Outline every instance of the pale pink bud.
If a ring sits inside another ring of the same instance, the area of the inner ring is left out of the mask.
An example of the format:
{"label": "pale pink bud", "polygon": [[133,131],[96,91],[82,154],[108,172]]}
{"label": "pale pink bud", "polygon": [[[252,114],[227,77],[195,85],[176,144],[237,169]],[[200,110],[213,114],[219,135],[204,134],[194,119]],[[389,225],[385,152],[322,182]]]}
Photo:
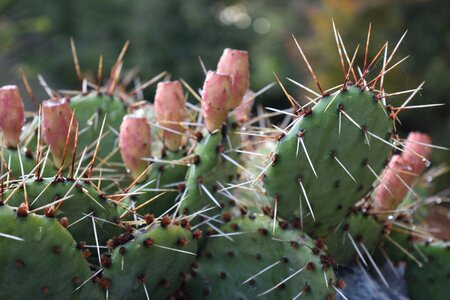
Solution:
{"label": "pale pink bud", "polygon": [[237,121],[242,122],[246,122],[249,118],[253,105],[256,95],[253,91],[249,90],[247,90],[246,94],[245,94],[242,102],[234,111],[235,116]]}
{"label": "pale pink bud", "polygon": [[232,81],[231,76],[210,71],[209,71],[203,86],[203,89],[201,106],[207,129],[211,132],[220,128],[227,117],[229,109],[229,104],[231,97],[231,83]]}
{"label": "pale pink bud", "polygon": [[393,155],[388,165],[381,176],[381,183],[375,188],[374,195],[377,210],[381,212],[394,210],[402,201],[407,194],[412,183],[416,177],[412,172],[412,170],[408,162],[400,155]]}
{"label": "pale pink bud", "polygon": [[[154,106],[157,122],[164,127],[170,129],[162,131],[164,141],[164,145],[170,150],[175,151],[179,149],[182,144],[183,138],[181,134],[184,130],[182,126],[176,123],[184,122],[185,114],[185,99],[180,81],[170,81],[158,83],[155,97]],[[181,133],[179,135],[175,132]]]}
{"label": "pale pink bud", "polygon": [[[62,165],[64,157],[64,166],[68,166],[70,164],[75,146],[75,139],[76,135],[77,121],[74,116],[71,126],[72,115],[73,113],[66,99],[62,98],[57,100],[48,100],[43,102],[42,109],[42,135],[46,143],[50,146],[50,150],[52,154],[55,167],[60,168]],[[66,150],[65,158],[64,155],[65,148]]]}
{"label": "pale pink bud", "polygon": [[22,99],[18,90],[17,86],[10,85],[8,86],[4,86],[0,88],[0,129],[3,133],[4,140],[7,147],[15,148],[19,142],[20,138],[21,131],[25,120],[24,113],[24,105]]}
{"label": "pale pink bud", "polygon": [[418,132],[411,132],[407,138],[402,156],[406,161],[408,161],[412,169],[412,171],[418,175],[424,171],[426,167],[426,160],[430,158],[431,152],[431,148],[424,144],[430,145],[432,141],[429,135]]}
{"label": "pale pink bud", "polygon": [[[126,166],[131,173],[132,177],[136,179],[147,169],[149,162],[142,159],[147,158],[151,155],[151,132],[150,125],[145,116],[131,115],[126,115],[123,119],[122,123],[120,127],[119,148],[122,158]],[[145,179],[144,175],[141,179]]]}
{"label": "pale pink bud", "polygon": [[245,94],[249,87],[249,65],[248,52],[241,50],[236,50],[227,48],[224,51],[218,63],[217,70],[218,73],[229,74],[232,78],[232,97],[231,102],[229,105],[229,109],[233,109],[239,106],[242,101]]}

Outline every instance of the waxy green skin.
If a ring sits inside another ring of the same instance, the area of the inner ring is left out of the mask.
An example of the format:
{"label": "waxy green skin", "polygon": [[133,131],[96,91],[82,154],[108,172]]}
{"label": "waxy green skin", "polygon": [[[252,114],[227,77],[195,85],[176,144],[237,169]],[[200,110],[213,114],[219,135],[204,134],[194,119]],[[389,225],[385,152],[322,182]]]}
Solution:
{"label": "waxy green skin", "polygon": [[[109,299],[113,300],[116,299],[124,300],[129,299],[147,299],[145,293],[144,284],[151,299],[165,299],[179,288],[183,280],[182,273],[189,271],[190,266],[194,260],[197,249],[197,242],[192,238],[192,234],[187,230],[179,226],[171,225],[164,227],[157,225],[153,225],[147,232],[135,233],[135,239],[122,246],[118,246],[112,253],[111,258],[112,263],[110,267],[104,269],[103,277],[110,278],[110,286],[108,290]],[[148,246],[144,245],[145,239],[151,239],[155,244]],[[180,245],[180,239],[185,239],[186,245]],[[125,249],[124,256],[120,252],[122,247]],[[188,253],[183,253],[176,250],[190,252]],[[172,249],[163,248],[161,247],[167,247]]]}
{"label": "waxy green skin", "polygon": [[[23,175],[26,176],[32,172],[36,170],[36,161],[34,153],[25,153],[23,148],[19,150],[15,149],[11,149],[5,148],[3,152],[5,160],[9,166],[9,170],[12,177],[16,179],[22,177],[22,167],[23,169]],[[42,176],[53,176],[56,172],[49,162],[44,169],[41,163],[40,171]]]}
{"label": "waxy green skin", "polygon": [[[237,176],[238,172],[238,168],[235,163],[241,164],[239,153],[231,150],[240,148],[242,140],[235,132],[238,127],[231,117],[227,126],[225,136],[221,132],[207,133],[197,145],[194,153],[199,159],[198,163],[190,166],[187,173],[186,186],[186,191],[180,206],[180,211],[184,213],[194,213],[208,206],[219,208],[214,202],[200,186],[199,181],[201,182],[223,209],[227,209],[234,205],[234,200],[216,191],[226,186],[227,183],[231,183]],[[234,164],[225,158],[222,153],[235,162]],[[210,213],[217,213],[217,209],[212,209]],[[209,212],[205,212],[206,216],[210,214]]]}
{"label": "waxy green skin", "polygon": [[[306,284],[310,286],[310,291],[302,294],[301,299],[327,299],[328,295],[335,296],[335,291],[330,285],[336,281],[331,266],[324,273],[321,262],[321,257],[324,253],[316,248],[318,253],[313,255],[314,241],[296,230],[282,229],[277,223],[273,234],[273,219],[262,215],[240,217],[232,220],[220,228],[225,234],[230,234],[231,241],[224,236],[210,237],[197,262],[193,268],[194,275],[188,282],[187,291],[192,299],[257,299],[258,295],[268,290],[294,273],[304,267],[305,269],[287,281],[283,288],[277,288],[261,297],[261,299],[292,299],[302,291]],[[281,261],[272,268],[254,278],[254,281],[243,284],[246,280],[278,261]],[[314,269],[305,268],[308,263],[313,263]],[[328,287],[325,282],[325,276],[329,282]]]}
{"label": "waxy green skin", "polygon": [[[156,217],[158,217],[165,213],[171,213],[170,209],[172,206],[174,211],[175,200],[180,200],[176,198],[179,194],[178,188],[176,183],[183,183],[185,178],[188,167],[183,165],[177,164],[164,163],[154,162],[147,178],[144,182],[135,185],[130,191],[131,194],[136,193],[139,194],[128,197],[124,200],[124,204],[129,207],[134,201],[134,207],[137,207],[162,193],[165,193],[136,211],[139,215],[152,214]],[[167,151],[161,159],[169,161],[181,160],[185,155],[184,151],[175,152]],[[150,189],[167,189],[171,191],[155,191]],[[121,213],[125,210],[122,209],[118,209]],[[146,184],[151,181],[153,183]]]}
{"label": "waxy green skin", "polygon": [[23,241],[0,237],[0,299],[84,299],[100,299],[100,294],[95,285],[90,281],[75,292],[76,288],[91,276],[89,266],[81,251],[76,248],[76,243],[68,231],[60,225],[56,219],[31,214],[25,217],[18,217],[15,209],[5,205],[0,207],[0,233],[12,235],[23,239]]}
{"label": "waxy green skin", "polygon": [[75,116],[79,124],[78,151],[81,152],[88,146],[94,145],[88,149],[90,153],[95,150],[95,146],[100,134],[103,121],[106,115],[105,127],[102,133],[107,135],[102,138],[97,155],[98,159],[104,159],[108,157],[108,164],[121,162],[121,158],[118,151],[111,155],[114,150],[118,148],[118,137],[110,128],[118,132],[123,118],[126,114],[126,108],[124,103],[118,98],[105,94],[101,94],[97,92],[93,92],[87,95],[82,95],[71,98],[69,103],[72,110],[75,111]]}
{"label": "waxy green skin", "polygon": [[[312,109],[312,113],[297,119],[287,135],[280,140],[274,151],[274,162],[268,169],[264,177],[264,183],[272,208],[277,204],[277,215],[289,221],[300,217],[300,198],[302,202],[302,210],[305,232],[315,237],[323,236],[333,231],[335,226],[344,218],[348,209],[372,188],[372,184],[376,179],[365,162],[377,173],[381,171],[390,152],[390,146],[365,133],[362,129],[366,129],[386,141],[392,129],[392,122],[382,107],[382,103],[376,100],[375,96],[370,92],[361,90],[357,87],[349,86],[346,91],[338,91],[339,95],[334,94],[322,98]],[[303,141],[318,177],[316,177],[309,163],[303,147],[298,139],[298,133],[304,130]],[[361,128],[352,123],[345,115],[341,113],[341,128],[339,134],[339,108],[342,104],[346,114],[350,116]],[[309,209],[303,192],[299,183],[300,178],[315,217],[315,222]],[[333,157],[335,155],[357,182],[352,179]],[[326,108],[334,97],[332,104]],[[296,155],[298,142],[298,156]]]}
{"label": "waxy green skin", "polygon": [[376,220],[373,216],[365,215],[360,211],[345,218],[343,222],[335,232],[333,232],[324,238],[323,242],[327,245],[327,252],[335,261],[339,265],[346,265],[359,256],[349,236],[349,234],[357,246],[360,252],[367,261],[367,256],[362,245],[366,248],[369,253],[372,253],[379,243],[383,236],[383,225]]}
{"label": "waxy green skin", "polygon": [[407,265],[405,277],[407,285],[408,293],[412,300],[426,300],[430,299],[437,300],[445,300],[449,298],[450,292],[449,278],[450,270],[450,243],[446,242],[438,242],[427,245],[419,244],[416,245],[420,250],[427,257],[428,261],[424,262],[422,267],[420,267],[413,261],[409,260]]}
{"label": "waxy green skin", "polygon": [[[96,230],[99,245],[104,245],[109,238],[121,232],[121,227],[115,223],[118,216],[115,206],[108,200],[102,198],[100,193],[94,188],[87,183],[65,180],[63,177],[61,181],[55,181],[54,178],[40,180],[30,179],[26,181],[26,187],[27,195],[30,206],[30,210],[41,207],[65,196],[70,196],[61,206],[56,212],[55,217],[60,218],[64,217],[68,218],[69,224],[68,230],[73,236],[76,241],[83,241],[91,245],[96,245],[95,233],[92,221],[92,214],[95,218]],[[14,193],[8,201],[8,205],[17,206],[24,201],[25,197],[23,187],[18,190],[10,189],[4,195],[5,199],[9,198],[10,193]],[[36,212],[43,215],[44,208]],[[53,206],[58,206],[58,203]]]}

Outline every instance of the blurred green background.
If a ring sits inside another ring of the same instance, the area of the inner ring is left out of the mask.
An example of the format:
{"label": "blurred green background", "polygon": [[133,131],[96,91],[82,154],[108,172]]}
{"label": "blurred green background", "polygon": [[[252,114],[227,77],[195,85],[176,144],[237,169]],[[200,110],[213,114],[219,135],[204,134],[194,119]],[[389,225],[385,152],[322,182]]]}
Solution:
{"label": "blurred green background", "polygon": [[[372,38],[370,52],[373,56],[386,40],[391,51],[405,30],[410,30],[393,61],[393,63],[410,54],[409,59],[387,75],[385,87],[388,92],[414,88],[426,80],[425,87],[410,104],[447,103],[444,107],[408,111],[401,114],[402,131],[419,130],[430,133],[436,144],[450,146],[449,90],[450,30],[450,0],[404,0],[400,1],[380,0],[301,0],[216,1],[148,0],[125,1],[115,0],[0,0],[0,84],[17,84],[22,87],[19,68],[29,76],[35,94],[41,99],[47,97],[36,79],[37,74],[42,74],[51,87],[75,90],[78,86],[71,55],[69,39],[74,36],[83,74],[95,78],[99,56],[104,55],[105,71],[109,71],[125,41],[130,40],[131,44],[126,56],[124,68],[137,70],[140,79],[144,81],[165,70],[171,73],[173,78],[183,78],[196,88],[201,86],[204,76],[198,60],[199,55],[208,68],[214,69],[223,48],[228,47],[249,50],[251,58],[251,89],[258,90],[274,80],[273,71],[282,78],[290,92],[301,101],[306,95],[283,78],[287,76],[314,87],[304,63],[295,47],[291,34],[298,38],[317,74],[322,86],[329,88],[341,82],[343,78],[333,34],[331,18],[334,19],[348,49],[351,54],[359,42],[364,49],[368,25],[372,22]],[[263,106],[289,107],[278,86],[273,88],[258,100]],[[435,151],[435,161],[450,161],[449,151]],[[153,99],[153,89],[147,89],[146,98]],[[405,97],[392,100],[394,105],[401,104]],[[363,60],[364,51],[359,51],[358,60]]]}

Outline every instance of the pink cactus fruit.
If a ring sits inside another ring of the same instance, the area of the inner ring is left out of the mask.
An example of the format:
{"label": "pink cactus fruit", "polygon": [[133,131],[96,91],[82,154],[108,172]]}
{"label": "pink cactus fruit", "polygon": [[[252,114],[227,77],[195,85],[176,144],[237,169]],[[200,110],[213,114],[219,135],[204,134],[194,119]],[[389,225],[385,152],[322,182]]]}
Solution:
{"label": "pink cactus fruit", "polygon": [[248,121],[253,105],[256,95],[253,91],[249,90],[248,89],[243,98],[243,99],[242,103],[234,110],[234,114],[236,118],[239,122],[244,122]]}
{"label": "pink cactus fruit", "polygon": [[[75,117],[73,117],[72,125],[71,122],[73,113],[65,97],[60,99],[55,99],[44,101],[42,107],[42,135],[46,144],[50,145],[50,150],[52,154],[55,168],[59,168],[62,166],[64,157],[64,168],[70,164],[75,146],[76,133],[77,129],[77,121]],[[65,148],[66,150],[65,157],[64,154]]]}
{"label": "pink cactus fruit", "polygon": [[[146,117],[135,114],[136,115],[126,115],[124,118],[120,127],[119,148],[123,161],[130,172],[133,178],[137,179],[148,168],[149,162],[144,160],[144,158],[148,158],[151,154],[151,129]],[[145,179],[145,176],[141,176],[141,181]]]}
{"label": "pink cactus fruit", "polygon": [[401,155],[394,155],[391,159],[387,167],[384,171],[381,177],[381,182],[374,191],[374,197],[377,209],[379,212],[394,210],[402,201],[412,187],[415,179],[426,169],[426,161],[430,156],[432,149],[424,144],[431,144],[431,139],[428,135],[416,132],[412,132],[408,136],[404,150]]}
{"label": "pink cactus fruit", "polygon": [[422,173],[425,169],[427,165],[427,161],[431,154],[431,147],[427,146],[431,144],[431,139],[429,135],[418,132],[411,132],[407,137],[402,157],[410,163],[413,173],[418,174]]}
{"label": "pink cactus fruit", "polygon": [[0,87],[0,131],[2,131],[5,143],[8,148],[14,148],[18,145],[20,138],[21,131],[25,120],[24,113],[24,105],[22,99],[18,90],[17,86],[11,85]]}
{"label": "pink cactus fruit", "polygon": [[202,99],[201,106],[207,129],[212,132],[220,128],[227,117],[229,109],[229,104],[231,100],[231,83],[232,81],[231,76],[224,74],[220,74],[212,71],[208,71],[203,87]]}
{"label": "pink cactus fruit", "polygon": [[163,130],[162,133],[164,141],[164,145],[171,151],[177,151],[183,143],[183,136],[176,132],[183,133],[184,129],[179,123],[185,120],[185,99],[180,81],[168,81],[158,83],[155,97],[154,106],[157,123],[170,130]]}
{"label": "pink cactus fruit", "polygon": [[243,98],[249,87],[249,65],[248,52],[241,50],[236,50],[227,48],[224,51],[218,63],[217,68],[217,72],[230,75],[232,78],[232,93],[231,102],[228,109],[233,109],[237,107],[241,104]]}

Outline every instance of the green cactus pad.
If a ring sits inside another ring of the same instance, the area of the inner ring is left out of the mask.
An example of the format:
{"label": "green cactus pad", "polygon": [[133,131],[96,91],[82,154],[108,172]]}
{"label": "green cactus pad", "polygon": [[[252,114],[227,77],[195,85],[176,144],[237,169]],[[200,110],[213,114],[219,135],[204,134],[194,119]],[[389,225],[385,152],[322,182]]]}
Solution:
{"label": "green cactus pad", "polygon": [[408,293],[412,300],[426,300],[430,299],[437,300],[444,300],[449,299],[450,293],[449,277],[450,271],[450,243],[441,242],[438,242],[427,245],[417,245],[427,258],[428,260],[421,268],[414,261],[408,261],[408,263],[405,276],[406,278]]}
{"label": "green cactus pad", "polygon": [[[278,216],[290,220],[300,217],[300,197],[302,202],[302,212],[305,232],[313,236],[323,236],[332,231],[337,224],[343,219],[349,208],[371,189],[376,177],[372,172],[379,173],[382,169],[388,156],[390,147],[373,136],[386,140],[391,132],[392,122],[373,93],[350,85],[346,91],[339,91],[329,96],[323,97],[313,108],[297,119],[287,134],[280,141],[273,152],[273,160],[264,177],[265,187],[273,208],[277,205]],[[349,116],[357,125],[348,118]],[[313,170],[317,173],[317,179]]]}
{"label": "green cactus pad", "polygon": [[[144,206],[137,211],[140,215],[151,214],[157,217],[166,212],[175,205],[175,201],[179,193],[178,188],[176,184],[184,181],[186,175],[187,167],[183,165],[177,164],[163,163],[155,162],[152,166],[150,173],[146,181],[140,184],[135,185],[130,191],[130,193],[140,193],[124,199],[129,206],[134,200],[134,207],[141,205],[165,191],[155,191],[155,189],[168,190],[162,195],[153,201]],[[181,151],[175,153],[168,150],[161,159],[169,161],[181,160],[185,155],[185,153]],[[149,184],[145,182],[154,182]],[[142,188],[143,184],[146,187]]]}
{"label": "green cactus pad", "polygon": [[110,280],[110,285],[108,289],[109,300],[119,299],[121,300],[130,299],[165,299],[179,288],[183,280],[182,273],[189,270],[190,266],[194,260],[197,249],[197,242],[192,238],[192,234],[187,230],[181,227],[173,225],[162,226],[158,225],[154,225],[147,232],[135,233],[135,239],[122,246],[117,247],[113,252],[111,258],[111,265],[104,270],[103,276]]}
{"label": "green cactus pad", "polygon": [[[16,210],[6,206],[0,206],[0,252],[0,299],[100,299],[100,294],[90,280],[78,290],[75,289],[91,277],[91,273],[87,262],[83,257],[82,252],[76,248],[76,243],[68,231],[61,226],[57,220],[32,214],[25,216],[19,217]],[[3,235],[9,235],[16,238],[8,238]]]}
{"label": "green cactus pad", "polygon": [[[3,157],[6,163],[9,167],[10,174],[15,178],[18,178],[22,176],[22,171],[20,161],[22,161],[23,172],[25,176],[29,174],[35,167],[35,159],[34,154],[29,152],[25,152],[21,150],[4,148],[0,151],[3,151]],[[20,154],[20,159],[18,158]]]}
{"label": "green cactus pad", "polygon": [[104,159],[108,157],[108,162],[122,162],[118,151],[110,157],[112,149],[118,149],[118,137],[116,134],[119,130],[122,120],[126,113],[126,108],[124,103],[118,98],[96,92],[92,93],[71,98],[69,103],[71,107],[75,112],[79,127],[78,148],[82,151],[87,146],[94,144],[89,150],[95,150],[95,144],[99,136],[103,120],[106,116],[105,126],[102,134],[106,134],[101,141],[98,153],[98,157]]}
{"label": "green cactus pad", "polygon": [[323,240],[328,249],[327,251],[330,256],[332,256],[336,263],[340,265],[347,265],[352,260],[358,256],[357,250],[354,247],[358,247],[360,253],[363,257],[367,257],[366,250],[370,253],[374,250],[383,236],[383,225],[370,215],[365,215],[361,212],[357,212],[356,214],[352,214],[346,218],[336,231],[330,234]]}
{"label": "green cactus pad", "polygon": [[206,135],[197,145],[195,150],[196,160],[188,169],[185,195],[180,206],[180,211],[186,213],[193,213],[207,206],[217,206],[217,203],[214,202],[205,190],[201,188],[201,184],[205,187],[211,196],[218,202],[218,194],[213,190],[219,188],[216,181],[219,180],[221,169],[221,158],[219,154],[219,150],[222,145],[222,134],[218,133]]}
{"label": "green cactus pad", "polygon": [[[113,204],[93,187],[87,183],[64,180],[62,177],[61,180],[47,179],[38,180],[30,179],[26,181],[26,187],[27,195],[30,206],[30,210],[41,207],[64,197],[68,197],[56,212],[55,217],[60,218],[64,217],[68,218],[69,224],[68,229],[76,241],[83,241],[91,245],[96,245],[95,232],[90,214],[94,216],[96,227],[95,227],[98,239],[99,245],[104,245],[109,238],[120,233],[121,228],[116,225],[117,211]],[[13,194],[8,201],[8,205],[15,206],[19,206],[25,199],[23,188],[16,189],[12,187],[3,195],[7,200],[11,193]],[[42,214],[45,212],[43,208],[36,213]],[[54,204],[55,207],[59,204]]]}
{"label": "green cactus pad", "polygon": [[194,265],[192,278],[188,283],[187,291],[192,299],[292,299],[302,293],[299,299],[334,299],[335,291],[331,285],[335,283],[335,277],[330,265],[331,261],[309,237],[297,231],[283,228],[277,224],[273,233],[273,219],[266,216],[256,216],[253,215],[234,219],[220,228],[232,241],[223,236],[211,236],[198,261]]}

